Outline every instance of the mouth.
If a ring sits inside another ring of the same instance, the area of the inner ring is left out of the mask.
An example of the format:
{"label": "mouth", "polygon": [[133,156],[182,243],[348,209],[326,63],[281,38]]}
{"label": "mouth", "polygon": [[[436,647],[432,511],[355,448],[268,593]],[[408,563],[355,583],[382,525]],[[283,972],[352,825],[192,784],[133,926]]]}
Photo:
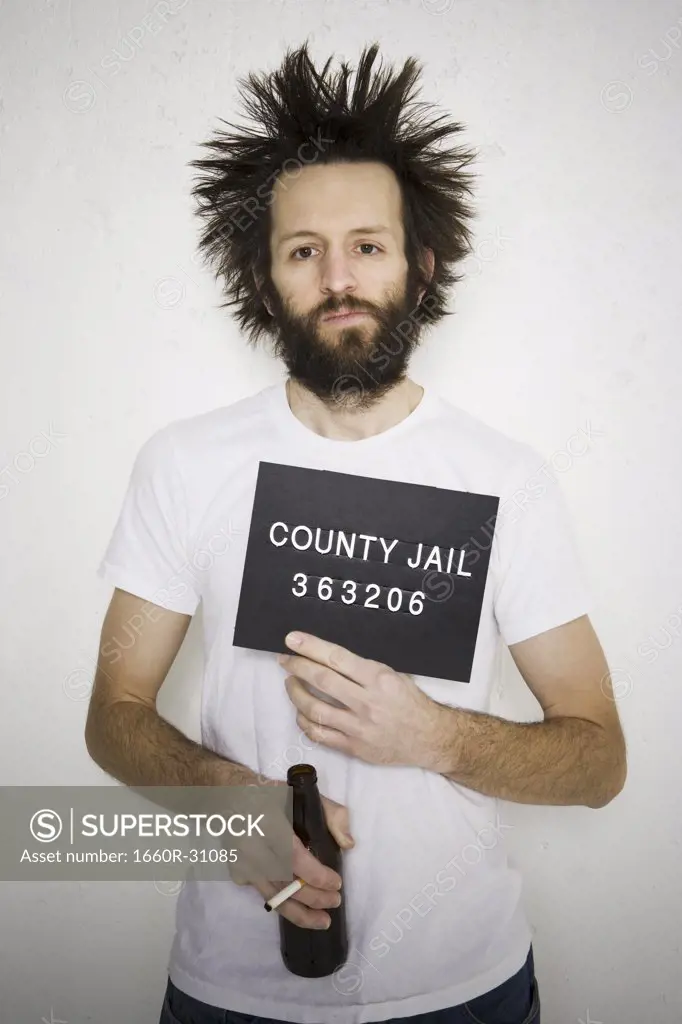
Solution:
{"label": "mouth", "polygon": [[350,323],[369,315],[369,314],[362,312],[348,312],[350,313],[332,314],[324,317],[324,321],[342,324],[346,323]]}

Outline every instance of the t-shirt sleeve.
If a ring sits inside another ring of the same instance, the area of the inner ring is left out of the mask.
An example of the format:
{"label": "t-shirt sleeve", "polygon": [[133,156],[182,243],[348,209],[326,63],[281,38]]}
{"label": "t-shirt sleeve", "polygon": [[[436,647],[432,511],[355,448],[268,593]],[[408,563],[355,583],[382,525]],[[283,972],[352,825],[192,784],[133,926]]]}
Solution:
{"label": "t-shirt sleeve", "polygon": [[149,438],[141,447],[135,459],[117,521],[105,552],[97,570],[97,575],[119,588],[170,610],[191,615],[195,612],[200,599],[196,586],[196,575],[192,574],[187,552],[187,508],[181,479],[176,465],[170,429],[166,426]]}
{"label": "t-shirt sleeve", "polygon": [[526,445],[526,454],[512,475],[511,483],[501,497],[495,529],[492,557],[496,575],[494,610],[500,634],[508,646],[587,614],[594,606],[594,599],[588,584],[584,566],[576,542],[566,502],[555,473],[538,452]]}

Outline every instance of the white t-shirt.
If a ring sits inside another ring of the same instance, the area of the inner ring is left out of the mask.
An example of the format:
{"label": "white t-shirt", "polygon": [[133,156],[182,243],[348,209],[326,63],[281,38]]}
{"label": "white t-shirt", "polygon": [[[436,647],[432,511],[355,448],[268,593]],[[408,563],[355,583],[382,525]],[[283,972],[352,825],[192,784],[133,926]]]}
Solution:
{"label": "white t-shirt", "polygon": [[137,455],[120,515],[98,573],[113,585],[169,609],[192,615],[202,601],[205,666],[201,706],[202,745],[267,777],[285,779],[288,766],[301,761],[315,764],[321,793],[347,806],[355,847],[342,855],[350,953],[346,966],[330,977],[309,980],[289,973],[281,961],[277,915],[266,914],[256,888],[219,881],[188,881],[178,896],[175,938],[168,967],[172,982],[192,997],[233,1011],[302,1024],[359,1024],[426,1013],[470,1001],[504,982],[523,966],[533,936],[521,903],[522,875],[508,864],[497,800],[421,768],[373,765],[307,739],[295,723],[296,710],[284,688],[285,671],[273,653],[234,647],[232,642],[259,460],[500,496],[470,683],[415,676],[416,683],[437,702],[488,712],[500,637],[507,646],[579,617],[593,605],[558,481],[539,452],[476,419],[427,387],[419,405],[406,419],[379,434],[353,442],[321,437],[300,422],[290,409],[283,381],[230,405],[172,423],[150,436]]}

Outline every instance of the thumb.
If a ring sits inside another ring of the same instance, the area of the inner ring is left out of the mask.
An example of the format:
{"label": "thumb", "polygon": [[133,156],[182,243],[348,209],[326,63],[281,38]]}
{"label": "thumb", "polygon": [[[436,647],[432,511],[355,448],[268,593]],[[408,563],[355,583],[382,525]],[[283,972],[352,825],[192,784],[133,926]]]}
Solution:
{"label": "thumb", "polygon": [[323,806],[327,825],[332,835],[339,846],[346,849],[354,847],[354,839],[350,830],[349,820],[349,816],[347,807],[325,797],[322,797]]}

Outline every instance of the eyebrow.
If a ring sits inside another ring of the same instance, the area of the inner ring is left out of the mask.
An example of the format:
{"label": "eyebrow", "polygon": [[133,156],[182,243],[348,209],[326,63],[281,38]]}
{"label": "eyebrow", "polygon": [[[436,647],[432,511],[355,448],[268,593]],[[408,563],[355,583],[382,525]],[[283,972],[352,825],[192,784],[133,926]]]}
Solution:
{"label": "eyebrow", "polygon": [[[383,225],[374,225],[353,229],[348,233],[352,235],[359,234],[370,234],[391,233],[389,228]],[[278,244],[280,245],[293,239],[300,237],[315,237],[322,238],[320,234],[312,230],[303,229],[283,235]]]}

